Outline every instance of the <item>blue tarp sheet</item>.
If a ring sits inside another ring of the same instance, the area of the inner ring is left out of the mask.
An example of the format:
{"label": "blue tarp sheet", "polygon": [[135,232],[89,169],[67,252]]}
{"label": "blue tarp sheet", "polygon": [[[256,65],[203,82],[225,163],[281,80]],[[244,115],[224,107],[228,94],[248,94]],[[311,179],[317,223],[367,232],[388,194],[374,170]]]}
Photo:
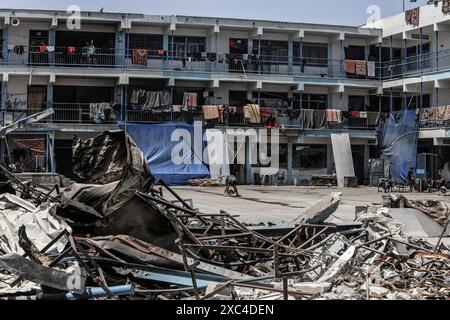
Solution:
{"label": "blue tarp sheet", "polygon": [[[165,124],[157,124],[153,125],[145,124],[127,124],[127,132],[144,154],[150,167],[152,173],[156,180],[162,178],[168,185],[188,185],[188,180],[197,179],[210,178],[210,173],[206,165],[201,162],[201,155],[204,149],[203,139],[198,141],[200,148],[199,152],[194,151],[193,145],[194,137],[194,125],[167,123]],[[179,153],[182,157],[184,163],[174,163],[172,160],[172,154],[173,150],[179,150],[180,141],[171,141],[172,133],[179,129],[183,129],[190,133],[192,144],[183,144],[189,152],[183,152]],[[119,127],[124,131],[125,125],[120,122]]]}
{"label": "blue tarp sheet", "polygon": [[381,159],[390,161],[390,172],[393,182],[402,183],[406,182],[408,172],[410,168],[416,168],[417,156],[417,151],[419,135],[419,124],[417,115],[415,109],[405,111],[400,114],[391,114],[389,118],[385,121],[380,133],[380,141],[382,153]]}

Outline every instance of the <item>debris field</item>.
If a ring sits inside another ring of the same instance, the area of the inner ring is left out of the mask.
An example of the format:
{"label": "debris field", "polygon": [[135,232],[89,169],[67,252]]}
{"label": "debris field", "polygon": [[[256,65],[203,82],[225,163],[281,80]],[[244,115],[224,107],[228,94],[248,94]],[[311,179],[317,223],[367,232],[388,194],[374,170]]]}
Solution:
{"label": "debris field", "polygon": [[[205,214],[196,209],[193,203],[185,200],[163,181],[152,175],[143,154],[125,132],[107,132],[86,142],[74,137],[73,151],[74,171],[80,179],[68,187],[48,189],[23,182],[5,168],[0,168],[1,187],[0,202],[0,300],[89,300],[93,299],[158,300],[407,300],[415,299],[450,300],[450,251],[441,240],[448,236],[449,210],[445,204],[437,201],[410,201],[402,196],[392,195],[380,206],[366,206],[351,224],[331,224],[325,222],[337,209],[342,199],[340,193],[331,193],[286,226],[256,227],[248,226],[222,208],[217,208],[217,214]],[[391,215],[391,208],[415,208],[441,226],[442,233],[436,245],[406,234],[403,224]]]}

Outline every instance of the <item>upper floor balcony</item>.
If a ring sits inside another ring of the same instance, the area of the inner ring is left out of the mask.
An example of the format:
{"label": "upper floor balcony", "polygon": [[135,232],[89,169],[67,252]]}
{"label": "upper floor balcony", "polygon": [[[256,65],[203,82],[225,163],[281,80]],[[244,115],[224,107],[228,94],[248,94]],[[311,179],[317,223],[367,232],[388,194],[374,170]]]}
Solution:
{"label": "upper floor balcony", "polygon": [[440,51],[414,55],[382,63],[381,66],[382,79],[386,80],[419,75],[436,72],[448,71],[450,68],[450,50],[440,50]]}
{"label": "upper floor balcony", "polygon": [[102,68],[112,68],[132,70],[142,70],[191,72],[228,73],[244,75],[251,74],[290,76],[303,76],[325,78],[378,79],[383,69],[380,64],[374,61],[362,60],[345,60],[310,57],[292,57],[280,55],[240,54],[222,54],[202,52],[188,53],[181,55],[175,52],[160,50],[142,50],[138,49],[128,50],[94,48],[84,47],[56,47],[42,46],[38,47],[26,46],[8,46],[7,51],[3,50],[1,64],[11,66],[36,66]]}

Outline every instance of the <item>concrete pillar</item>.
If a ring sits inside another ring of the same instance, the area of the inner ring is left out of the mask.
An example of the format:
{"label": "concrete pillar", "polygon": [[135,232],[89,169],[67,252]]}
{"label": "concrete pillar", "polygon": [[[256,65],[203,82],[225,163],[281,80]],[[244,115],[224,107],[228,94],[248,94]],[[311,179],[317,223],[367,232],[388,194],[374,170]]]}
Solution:
{"label": "concrete pillar", "polygon": [[165,31],[163,34],[163,50],[168,51],[169,51],[169,35],[168,31]]}
{"label": "concrete pillar", "polygon": [[370,151],[370,147],[367,143],[365,146],[364,144],[364,183],[369,182],[370,177],[369,174],[369,165]]}
{"label": "concrete pillar", "polygon": [[[52,107],[53,107],[54,97],[54,84],[52,83],[48,83],[47,86],[47,108]],[[49,117],[48,120],[50,122],[52,122],[53,117]]]}
{"label": "concrete pillar", "polygon": [[291,110],[293,109],[294,98],[294,94],[290,89],[288,92],[288,96],[289,104],[288,108]]}
{"label": "concrete pillar", "polygon": [[332,144],[328,144],[327,147],[327,170],[329,174],[333,168],[333,164],[334,160]]}
{"label": "concrete pillar", "polygon": [[438,107],[440,102],[439,95],[439,88],[435,88],[435,107]]}
{"label": "concrete pillar", "polygon": [[439,31],[436,31],[435,34],[435,47],[436,65],[436,70],[439,71],[439,54],[438,54],[440,46],[439,39]]}
{"label": "concrete pillar", "polygon": [[345,53],[344,42],[343,40],[340,40],[340,73],[341,77],[345,77],[344,66]]}
{"label": "concrete pillar", "polygon": [[8,100],[8,82],[6,81],[2,81],[1,86],[1,105],[2,109],[6,108]]}
{"label": "concrete pillar", "polygon": [[249,37],[248,42],[248,52],[246,53],[251,54],[253,54],[254,49],[253,42],[253,38],[251,37]]}
{"label": "concrete pillar", "polygon": [[48,134],[48,142],[49,150],[48,148],[49,162],[49,168],[51,173],[54,174],[56,173],[56,167],[55,148],[55,134],[56,133],[52,132]]}
{"label": "concrete pillar", "polygon": [[292,185],[294,181],[293,180],[293,155],[294,157],[293,150],[293,145],[292,143],[288,143],[287,154],[287,183],[288,185]]}
{"label": "concrete pillar", "polygon": [[212,48],[211,35],[207,34],[205,42],[205,46],[206,52],[212,52]]}
{"label": "concrete pillar", "polygon": [[[56,30],[53,28],[52,27],[49,31],[49,46],[56,46]],[[50,65],[54,65],[55,63],[55,52],[51,52],[50,54],[49,52],[49,63]]]}
{"label": "concrete pillar", "polygon": [[294,43],[291,37],[288,42],[288,72],[291,73],[293,72],[294,53]]}
{"label": "concrete pillar", "polygon": [[248,92],[247,90],[247,100],[252,101],[253,101],[253,91],[249,90]]}
{"label": "concrete pillar", "polygon": [[4,41],[2,49],[4,62],[7,64],[9,56],[8,51],[8,47],[9,41],[8,43],[9,33],[9,25],[4,25],[3,28],[2,36]]}
{"label": "concrete pillar", "polygon": [[125,60],[127,41],[126,42],[127,37],[127,33],[126,30],[122,29],[122,30],[116,32],[116,36],[115,51],[116,57],[115,61],[117,66],[124,66],[125,64]]}

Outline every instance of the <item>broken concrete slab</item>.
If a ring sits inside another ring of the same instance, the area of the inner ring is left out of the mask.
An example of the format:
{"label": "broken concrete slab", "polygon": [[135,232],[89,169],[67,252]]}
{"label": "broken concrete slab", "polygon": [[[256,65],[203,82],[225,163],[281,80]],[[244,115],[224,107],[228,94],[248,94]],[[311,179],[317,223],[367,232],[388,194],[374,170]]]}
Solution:
{"label": "broken concrete slab", "polygon": [[319,294],[323,294],[328,291],[329,291],[332,286],[333,285],[329,282],[305,282],[301,283],[295,283],[293,286],[296,291],[302,294],[309,295],[313,296]]}
{"label": "broken concrete slab", "polygon": [[342,195],[341,193],[331,193],[323,198],[323,199],[307,210],[301,215],[290,223],[293,224],[320,224],[326,221],[337,209],[341,201]]}
{"label": "broken concrete slab", "polygon": [[0,267],[15,275],[32,282],[68,292],[81,293],[83,292],[86,279],[77,263],[72,267],[70,271],[64,271],[52,268],[49,268],[36,263],[16,254],[8,254],[0,257]]}
{"label": "broken concrete slab", "polygon": [[422,238],[438,238],[442,235],[443,229],[439,224],[429,217],[417,209],[412,209],[406,208],[402,209],[398,208],[390,208],[389,213],[393,218],[397,220],[403,224],[403,231],[410,236]]}

